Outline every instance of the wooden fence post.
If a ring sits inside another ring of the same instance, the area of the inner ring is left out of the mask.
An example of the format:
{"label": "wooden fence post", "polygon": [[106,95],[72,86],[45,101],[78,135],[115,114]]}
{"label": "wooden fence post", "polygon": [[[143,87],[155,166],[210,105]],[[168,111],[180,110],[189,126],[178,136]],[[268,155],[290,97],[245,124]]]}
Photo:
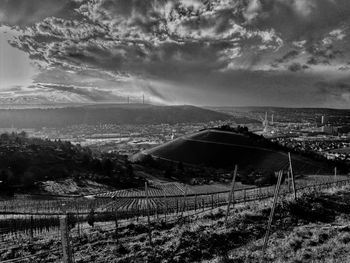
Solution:
{"label": "wooden fence post", "polygon": [[264,260],[266,250],[269,238],[270,231],[274,215],[275,209],[277,202],[279,192],[282,178],[283,172],[281,171],[279,172],[278,181],[275,188],[274,195],[273,205],[270,213],[267,230],[265,236],[264,240],[263,251],[262,260]]}
{"label": "wooden fence post", "polygon": [[66,263],[73,263],[72,257],[72,253],[70,245],[69,231],[68,228],[67,215],[62,216],[64,217],[60,217],[60,221],[61,237],[62,246],[63,254],[63,262]]}
{"label": "wooden fence post", "polygon": [[145,186],[146,202],[147,214],[148,228],[148,232],[150,244],[152,245],[152,235],[151,231],[150,214],[149,202],[148,191],[148,186],[147,182],[145,182]]}
{"label": "wooden fence post", "polygon": [[[228,201],[226,214],[225,219],[225,224],[227,227],[227,221],[230,209],[230,207],[232,200],[234,197],[234,191],[235,183],[237,172],[238,167],[236,164],[235,167],[232,181],[231,186],[230,192],[228,197]],[[233,204],[234,206],[234,201]]]}
{"label": "wooden fence post", "polygon": [[294,196],[294,199],[298,198],[297,197],[295,184],[295,180],[293,171],[291,159],[291,155],[289,151],[288,153],[289,163],[289,167],[290,173],[292,180],[292,184]]}

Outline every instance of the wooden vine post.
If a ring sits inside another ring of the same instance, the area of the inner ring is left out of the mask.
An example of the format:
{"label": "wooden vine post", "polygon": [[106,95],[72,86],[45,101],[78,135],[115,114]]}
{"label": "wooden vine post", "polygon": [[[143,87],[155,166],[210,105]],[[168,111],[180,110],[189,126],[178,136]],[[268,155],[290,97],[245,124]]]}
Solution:
{"label": "wooden vine post", "polygon": [[76,212],[77,224],[78,237],[80,238],[80,223],[79,210],[77,205],[74,207],[76,208]]}
{"label": "wooden vine post", "polygon": [[295,180],[293,170],[291,159],[291,155],[289,151],[288,153],[289,163],[289,167],[290,175],[292,179],[292,185],[294,197],[295,200],[297,197],[295,184]]}
{"label": "wooden vine post", "polygon": [[290,184],[291,184],[290,179],[290,172],[288,168],[287,175],[287,187],[289,188],[287,188],[290,193],[291,189]]}
{"label": "wooden vine post", "polygon": [[195,194],[195,204],[194,209],[196,213],[197,207],[197,194]]}
{"label": "wooden vine post", "polygon": [[33,235],[34,221],[33,216],[31,216],[30,219],[30,228],[29,232],[30,236],[30,243],[34,242],[33,241]]}
{"label": "wooden vine post", "polygon": [[167,212],[168,208],[168,205],[166,197],[166,194],[165,191],[163,196],[164,198],[164,219],[166,223],[167,219],[167,214],[168,210]]}
{"label": "wooden vine post", "polygon": [[72,256],[72,251],[70,245],[69,233],[67,215],[63,215],[65,216],[60,217],[60,221],[61,237],[62,246],[63,256],[63,262],[66,263],[73,263]]}
{"label": "wooden vine post", "polygon": [[115,237],[118,243],[118,213],[117,209],[119,208],[116,208],[115,213]]}
{"label": "wooden vine post", "polygon": [[278,174],[278,180],[275,188],[274,195],[273,205],[270,213],[267,230],[265,235],[262,253],[262,260],[264,260],[266,248],[267,248],[268,241],[274,215],[275,209],[277,203],[280,187],[282,179],[283,172],[281,170]]}
{"label": "wooden vine post", "polygon": [[136,219],[138,223],[139,219],[140,211],[139,206],[139,202],[138,202],[136,207],[137,211],[137,219]]}
{"label": "wooden vine post", "polygon": [[181,213],[181,219],[183,216],[184,212],[186,208],[186,199],[188,188],[187,184],[185,187],[183,202],[183,207]]}
{"label": "wooden vine post", "polygon": [[176,215],[178,215],[179,211],[178,197],[177,199],[176,197]]}
{"label": "wooden vine post", "polygon": [[[234,200],[234,190],[235,184],[237,173],[238,166],[236,164],[235,167],[232,181],[231,186],[230,192],[228,197],[228,201],[226,214],[225,219],[225,224],[227,227],[227,222],[229,213],[232,200],[233,198]],[[233,204],[234,206],[234,201]]]}
{"label": "wooden vine post", "polygon": [[159,220],[159,209],[157,201],[156,204],[156,212],[155,210],[157,221]]}
{"label": "wooden vine post", "polygon": [[149,201],[148,190],[148,185],[146,181],[145,183],[145,187],[146,203],[147,214],[148,228],[148,233],[149,237],[150,245],[152,245],[152,235],[151,230],[150,213]]}

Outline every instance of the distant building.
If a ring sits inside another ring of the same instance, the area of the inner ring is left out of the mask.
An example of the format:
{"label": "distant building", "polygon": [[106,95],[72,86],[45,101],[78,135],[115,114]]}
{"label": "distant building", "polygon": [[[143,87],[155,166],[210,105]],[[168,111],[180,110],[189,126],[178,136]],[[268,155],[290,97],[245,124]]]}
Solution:
{"label": "distant building", "polygon": [[337,135],[338,133],[338,127],[336,127],[329,125],[326,125],[322,126],[322,131],[326,134],[333,135]]}
{"label": "distant building", "polygon": [[335,126],[327,124],[327,125],[322,126],[322,131],[326,134],[333,135],[348,134],[350,131],[350,126]]}
{"label": "distant building", "polygon": [[317,118],[316,121],[318,127],[326,125],[328,122],[328,120],[326,116],[325,115],[321,115],[323,116]]}

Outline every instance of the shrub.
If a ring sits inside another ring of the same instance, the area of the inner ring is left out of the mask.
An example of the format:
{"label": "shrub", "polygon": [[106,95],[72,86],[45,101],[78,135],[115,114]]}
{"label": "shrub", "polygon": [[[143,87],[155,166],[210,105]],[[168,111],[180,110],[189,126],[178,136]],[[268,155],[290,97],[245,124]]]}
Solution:
{"label": "shrub", "polygon": [[119,244],[117,248],[117,252],[122,255],[125,255],[129,253],[129,251],[126,247],[121,244]]}
{"label": "shrub", "polygon": [[305,198],[301,198],[296,201],[291,202],[286,205],[289,212],[292,216],[312,222],[330,222],[334,221],[335,217],[335,212],[334,210],[326,209],[321,202],[316,202],[315,198],[311,197],[303,197]]}
{"label": "shrub", "polygon": [[299,237],[294,237],[289,243],[290,248],[294,251],[297,251],[298,250],[302,247],[303,239]]}
{"label": "shrub", "polygon": [[344,233],[340,238],[340,242],[344,243],[342,244],[346,244],[350,243],[350,234],[348,233]]}

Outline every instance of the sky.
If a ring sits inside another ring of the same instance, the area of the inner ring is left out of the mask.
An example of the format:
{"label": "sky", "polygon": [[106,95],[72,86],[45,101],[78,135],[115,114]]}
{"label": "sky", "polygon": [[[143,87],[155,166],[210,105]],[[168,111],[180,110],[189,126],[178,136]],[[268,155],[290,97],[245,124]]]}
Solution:
{"label": "sky", "polygon": [[166,104],[186,104],[220,106],[269,106],[350,108],[350,0],[102,0],[0,0],[0,104],[88,103],[126,102],[128,96],[132,102],[140,101],[144,93],[146,102]]}

